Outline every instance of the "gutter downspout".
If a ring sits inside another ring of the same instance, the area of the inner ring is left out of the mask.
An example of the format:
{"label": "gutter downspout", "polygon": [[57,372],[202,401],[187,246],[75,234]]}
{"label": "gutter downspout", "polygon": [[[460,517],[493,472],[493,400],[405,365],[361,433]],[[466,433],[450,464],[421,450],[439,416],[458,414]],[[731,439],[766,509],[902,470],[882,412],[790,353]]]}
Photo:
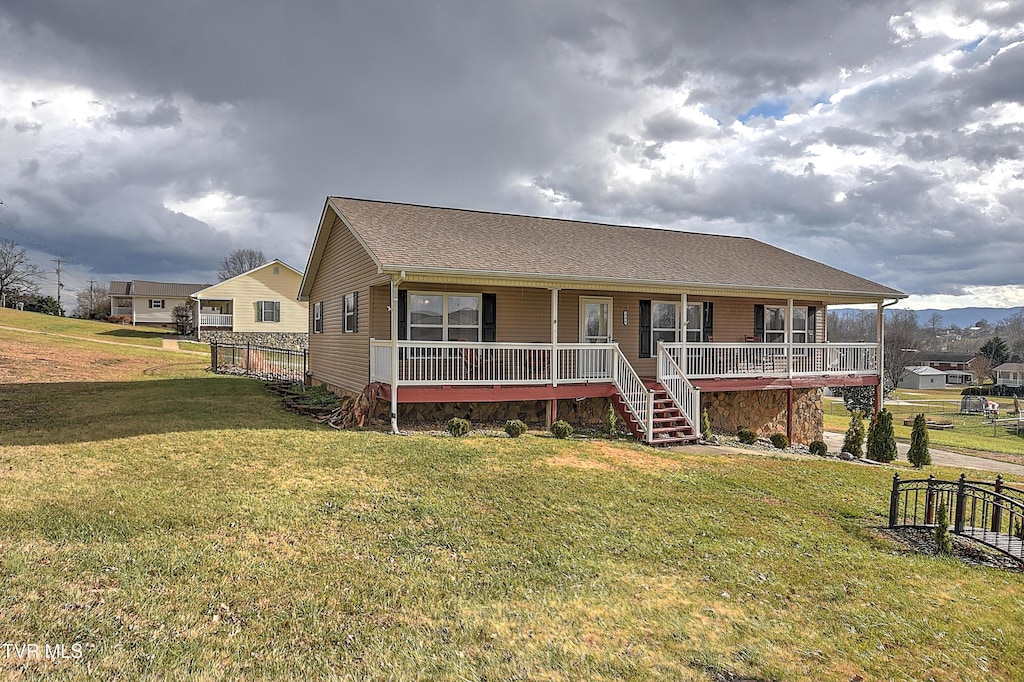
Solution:
{"label": "gutter downspout", "polygon": [[397,398],[399,365],[398,330],[398,288],[406,276],[403,270],[398,277],[392,276],[390,290],[391,326],[391,339],[392,343],[391,362],[391,427],[392,433],[397,435],[399,432],[397,420]]}
{"label": "gutter downspout", "polygon": [[885,379],[884,368],[884,313],[885,309],[899,302],[900,299],[895,299],[888,303],[884,303],[884,299],[877,304],[878,348],[878,363],[879,383],[875,398],[875,411],[878,412],[882,409],[882,405],[884,396],[884,383]]}

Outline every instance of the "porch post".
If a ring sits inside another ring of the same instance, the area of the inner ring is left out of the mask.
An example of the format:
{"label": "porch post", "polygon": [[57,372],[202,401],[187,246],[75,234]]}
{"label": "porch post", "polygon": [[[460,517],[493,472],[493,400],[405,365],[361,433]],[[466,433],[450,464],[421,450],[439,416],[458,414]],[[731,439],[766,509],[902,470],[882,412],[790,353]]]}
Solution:
{"label": "porch post", "polygon": [[788,301],[788,316],[789,320],[786,329],[785,335],[787,347],[787,377],[792,380],[793,374],[793,333],[792,329],[794,324],[794,302],[791,297]]}
{"label": "porch post", "polygon": [[196,340],[199,341],[201,340],[201,299],[197,298],[196,301]]}
{"label": "porch post", "polygon": [[552,386],[557,386],[558,380],[558,352],[557,348],[558,340],[558,321],[557,317],[559,288],[551,288],[551,356],[550,360],[551,382]]}
{"label": "porch post", "polygon": [[686,292],[681,293],[681,327],[680,332],[681,352],[679,360],[679,365],[683,372],[684,376],[688,376],[688,356],[686,344],[687,342],[687,336],[688,296]]}
{"label": "porch post", "polygon": [[884,393],[884,306],[882,301],[877,302],[876,337],[878,345],[877,351],[878,375],[879,380],[875,390],[874,403],[874,409],[877,414],[882,408]]}
{"label": "porch post", "polygon": [[391,384],[390,388],[391,404],[391,425],[392,433],[399,434],[397,419],[397,397],[399,362],[398,350],[398,282],[393,276],[390,283],[390,329],[392,346],[391,353]]}

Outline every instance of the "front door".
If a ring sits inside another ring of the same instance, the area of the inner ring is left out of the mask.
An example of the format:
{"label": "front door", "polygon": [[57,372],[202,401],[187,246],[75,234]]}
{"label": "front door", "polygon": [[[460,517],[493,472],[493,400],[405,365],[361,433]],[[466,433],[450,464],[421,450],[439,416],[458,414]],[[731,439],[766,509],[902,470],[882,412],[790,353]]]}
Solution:
{"label": "front door", "polygon": [[[586,344],[605,344],[612,342],[612,298],[580,297],[580,342]],[[612,357],[606,348],[596,348],[592,350],[586,349],[580,350],[577,360],[577,371],[581,378],[594,379],[606,379],[611,376],[611,367]]]}

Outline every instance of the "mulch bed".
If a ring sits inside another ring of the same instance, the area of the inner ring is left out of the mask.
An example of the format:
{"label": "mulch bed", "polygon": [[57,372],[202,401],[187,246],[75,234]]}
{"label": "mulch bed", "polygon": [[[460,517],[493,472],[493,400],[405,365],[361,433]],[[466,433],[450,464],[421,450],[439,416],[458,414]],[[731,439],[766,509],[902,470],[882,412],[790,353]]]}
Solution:
{"label": "mulch bed", "polygon": [[[1017,572],[1024,572],[1024,564],[1010,557],[992,550],[987,549],[972,541],[956,535],[951,535],[953,546],[953,555],[964,563],[970,565],[992,567]],[[937,552],[934,536],[934,529],[909,527],[883,530],[887,534],[909,549],[922,554],[937,556]]]}

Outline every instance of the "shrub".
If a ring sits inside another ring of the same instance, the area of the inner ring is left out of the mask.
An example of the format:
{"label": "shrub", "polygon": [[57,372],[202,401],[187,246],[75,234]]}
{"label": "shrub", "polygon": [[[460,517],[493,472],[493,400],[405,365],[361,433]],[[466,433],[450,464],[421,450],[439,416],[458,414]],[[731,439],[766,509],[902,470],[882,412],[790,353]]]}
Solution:
{"label": "shrub", "polygon": [[553,423],[550,428],[550,432],[557,438],[564,439],[571,437],[574,432],[573,428],[570,424],[563,420],[560,420]]}
{"label": "shrub", "polygon": [[522,420],[515,419],[506,422],[504,429],[507,435],[512,438],[516,438],[527,432],[527,426]]}
{"label": "shrub", "polygon": [[897,451],[893,427],[892,414],[884,408],[873,417],[872,424],[873,428],[869,430],[867,445],[867,457],[875,461],[888,463],[894,461],[897,456]]}
{"label": "shrub", "polygon": [[850,424],[847,431],[842,448],[842,452],[848,452],[856,458],[862,457],[863,453],[863,446],[865,434],[863,420],[863,413],[858,410],[854,410],[851,416]]}
{"label": "shrub", "polygon": [[781,450],[787,448],[789,445],[789,439],[785,434],[781,433],[774,433],[770,435],[770,439],[774,447]]}
{"label": "shrub", "polygon": [[949,523],[948,512],[944,498],[938,505],[936,512],[936,518],[935,539],[937,552],[941,555],[951,555],[953,550],[951,537],[949,531]]}
{"label": "shrub", "polygon": [[604,416],[604,423],[606,431],[609,436],[613,436],[617,434],[618,426],[618,416],[613,405],[609,404],[608,408]]}
{"label": "shrub", "polygon": [[859,411],[866,413],[874,408],[874,403],[875,389],[871,386],[851,386],[834,388],[833,392],[839,395],[843,400],[845,406],[850,412]]}
{"label": "shrub", "polygon": [[126,325],[131,323],[132,319],[131,315],[110,315],[106,320],[111,323]]}
{"label": "shrub", "polygon": [[912,428],[910,448],[908,452],[908,461],[917,468],[921,468],[926,465],[930,465],[932,463],[928,446],[928,433],[926,420],[924,414],[919,414],[915,416]]}
{"label": "shrub", "polygon": [[826,442],[819,440],[817,440],[810,443],[809,448],[810,453],[814,455],[822,456],[826,456],[828,453],[828,448]]}
{"label": "shrub", "polygon": [[757,440],[757,433],[749,429],[740,429],[737,433],[737,437],[740,442],[749,445],[753,445]]}
{"label": "shrub", "polygon": [[712,439],[713,435],[707,409],[706,408],[702,411],[701,424],[701,436],[703,440],[708,441]]}
{"label": "shrub", "polygon": [[471,426],[470,422],[468,420],[456,417],[452,417],[446,424],[446,431],[455,437],[460,437],[469,433]]}

